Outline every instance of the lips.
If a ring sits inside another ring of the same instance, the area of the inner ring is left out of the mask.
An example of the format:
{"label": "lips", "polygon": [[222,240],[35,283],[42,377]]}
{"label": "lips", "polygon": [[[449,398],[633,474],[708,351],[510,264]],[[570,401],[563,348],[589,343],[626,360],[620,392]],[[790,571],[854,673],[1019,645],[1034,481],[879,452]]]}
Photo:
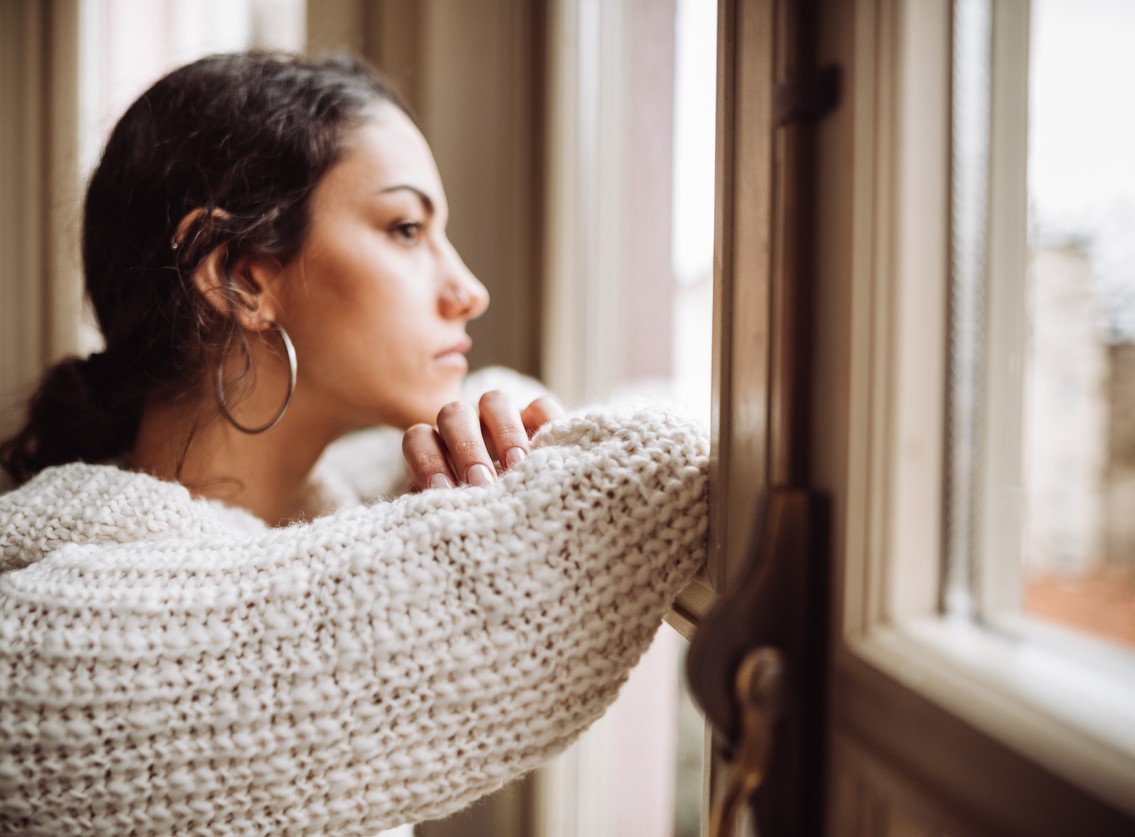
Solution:
{"label": "lips", "polygon": [[472,346],[472,340],[467,335],[459,341],[435,355],[435,360],[444,365],[452,366],[456,368],[464,369],[468,369],[468,363],[465,356]]}
{"label": "lips", "polygon": [[435,357],[440,358],[447,355],[457,354],[458,355],[465,355],[472,348],[472,339],[465,335],[461,340],[438,353]]}

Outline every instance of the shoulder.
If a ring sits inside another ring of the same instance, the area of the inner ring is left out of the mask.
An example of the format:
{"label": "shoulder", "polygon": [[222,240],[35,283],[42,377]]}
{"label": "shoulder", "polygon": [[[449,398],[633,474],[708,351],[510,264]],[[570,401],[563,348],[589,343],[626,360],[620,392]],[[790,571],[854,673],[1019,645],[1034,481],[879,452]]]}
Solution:
{"label": "shoulder", "polygon": [[0,496],[0,570],[8,570],[34,563],[64,545],[124,543],[184,536],[203,536],[264,527],[247,513],[194,498],[184,486],[113,466],[75,462],[45,470],[24,485]]}

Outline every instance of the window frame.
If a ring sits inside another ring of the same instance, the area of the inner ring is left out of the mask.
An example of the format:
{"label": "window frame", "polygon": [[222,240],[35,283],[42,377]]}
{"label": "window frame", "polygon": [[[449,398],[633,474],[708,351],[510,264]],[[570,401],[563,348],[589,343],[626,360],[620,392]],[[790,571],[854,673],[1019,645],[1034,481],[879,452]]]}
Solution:
{"label": "window frame", "polygon": [[[619,57],[629,25],[630,3],[601,0],[548,0],[547,182],[545,199],[542,342],[543,381],[569,404],[579,404],[610,396],[622,372],[612,361],[624,352],[621,321],[626,305],[621,284],[609,280],[622,275],[625,253],[620,234],[620,190],[609,187],[616,182],[629,134],[624,124],[623,70]],[[596,755],[575,748],[537,770],[536,823],[542,837],[565,837],[602,828],[603,793],[581,768]],[[724,74],[731,71],[732,53],[722,44],[734,42],[735,30],[721,18],[721,2],[717,25],[716,156],[715,195],[712,405],[720,403],[720,363],[733,350],[721,340],[722,285],[732,280],[722,262],[722,237],[731,233],[721,220],[731,214],[723,207],[724,184],[736,175],[723,161],[723,142],[732,143],[724,124],[731,124],[732,114],[725,112]],[[680,595],[664,621],[688,641],[701,620],[719,599],[709,568],[698,575]],[[707,763],[702,796],[702,834],[707,824],[711,772]],[[717,548],[708,567],[723,566],[725,540],[714,535],[712,521],[710,540]],[[712,455],[710,486],[720,486],[719,455]],[[719,439],[714,435],[710,449],[719,450]],[[711,427],[717,428],[720,417],[714,412]]]}
{"label": "window frame", "polygon": [[[846,414],[823,412],[814,433],[818,477],[836,496],[836,611],[832,675],[833,809],[842,823],[838,833],[859,833],[852,824],[872,821],[866,810],[880,798],[913,812],[925,823],[966,831],[1047,834],[1075,821],[1088,833],[1111,833],[1135,815],[1135,752],[1093,728],[1091,703],[1071,686],[1066,669],[1040,662],[1026,635],[1008,635],[994,626],[954,624],[940,617],[945,415],[949,230],[951,3],[869,0],[850,11],[825,3],[832,32],[842,19],[844,36],[827,40],[829,56],[846,62],[850,82],[840,116],[824,127],[818,179],[833,201],[820,226],[821,280],[831,291],[817,315],[823,323],[839,323],[841,305],[851,312],[846,324],[820,340],[820,356],[834,367],[816,377],[832,386],[823,399],[845,398]],[[1022,173],[1002,166],[991,197],[1001,225],[1013,222],[1014,182]],[[983,608],[1004,608],[1012,573],[995,576],[985,561]],[[1027,12],[1027,0],[1014,0],[1001,6],[1001,32],[994,34],[994,54],[1012,61],[1005,18]],[[1002,162],[1019,123],[995,125],[993,160]],[[1007,249],[990,254],[997,271],[1019,270],[1023,263],[1018,251]],[[1001,73],[994,97],[1020,86],[1021,78]],[[991,464],[987,479],[1020,466],[1009,456]],[[847,792],[850,774],[875,790],[865,796]],[[987,530],[982,541],[986,549],[1006,549]],[[837,171],[851,148],[850,172]],[[845,362],[838,357],[842,342],[851,349]],[[1013,416],[1011,399],[1001,418]]]}
{"label": "window frame", "polygon": [[[620,284],[607,278],[621,275],[625,254],[618,233],[619,189],[612,189],[625,148],[621,64],[615,57],[628,26],[626,3],[550,0],[548,13],[550,50],[547,113],[548,132],[542,357],[544,382],[569,404],[583,404],[609,395],[620,375],[611,358],[620,358],[623,348],[620,321],[625,305]],[[712,439],[711,498],[729,496],[729,445],[754,447],[751,423],[732,427],[727,405],[732,387],[722,385],[722,370],[734,352],[751,347],[735,345],[734,334],[755,335],[762,330],[752,323],[761,311],[729,304],[733,261],[751,256],[752,241],[742,241],[724,260],[721,255],[732,235],[732,184],[736,176],[731,161],[723,163],[732,146],[733,112],[727,112],[724,73],[732,67],[728,44],[735,43],[736,32],[718,13],[718,23],[713,354],[712,429],[726,424],[731,430]],[[713,606],[725,575],[727,513],[714,517],[710,539],[715,551],[704,570],[680,595],[665,621],[688,641],[702,618]],[[733,560],[741,564],[744,543],[731,541]],[[745,473],[732,477],[736,484],[753,483]],[[744,455],[742,461],[761,467],[761,458]],[[577,118],[579,113],[598,115],[595,120]],[[747,366],[737,377],[744,377],[754,369]],[[755,491],[753,497],[746,510],[756,508]]]}

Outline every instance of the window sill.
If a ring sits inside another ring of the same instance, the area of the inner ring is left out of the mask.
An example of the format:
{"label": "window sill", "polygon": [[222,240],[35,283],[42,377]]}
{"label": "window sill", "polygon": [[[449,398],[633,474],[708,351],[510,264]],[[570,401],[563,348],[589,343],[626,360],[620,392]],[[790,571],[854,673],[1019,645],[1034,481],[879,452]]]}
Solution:
{"label": "window sill", "polygon": [[[1135,656],[1124,666],[1099,667],[1099,656],[1069,654],[1066,650],[1021,633],[935,618],[924,618],[879,628],[849,643],[837,660],[837,669],[857,668],[856,676],[865,676],[860,663],[867,663],[875,677],[884,676],[931,700],[966,723],[1118,809],[1135,815]],[[932,737],[936,733],[932,727],[920,733]]]}

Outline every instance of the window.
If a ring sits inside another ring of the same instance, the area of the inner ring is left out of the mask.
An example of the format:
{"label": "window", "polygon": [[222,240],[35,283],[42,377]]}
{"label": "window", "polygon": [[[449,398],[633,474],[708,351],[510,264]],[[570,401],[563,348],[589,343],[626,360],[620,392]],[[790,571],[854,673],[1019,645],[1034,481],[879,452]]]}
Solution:
{"label": "window", "polygon": [[[1031,19],[1013,20],[1022,51],[1009,57],[991,55],[989,9],[981,4],[960,3],[956,31],[953,257],[948,503],[947,611],[964,616],[980,612],[988,619],[1029,614],[1097,633],[1119,643],[1135,644],[1129,621],[1135,596],[1130,560],[1135,548],[1126,532],[1124,450],[1130,446],[1124,390],[1132,285],[1123,261],[1125,206],[1135,204],[1135,177],[1127,176],[1126,140],[1135,139],[1135,130],[1105,104],[1123,75],[1107,65],[1126,54],[1107,43],[1125,21],[1088,4],[1074,14],[1060,3],[1034,2]],[[1017,89],[991,104],[989,90],[1009,76]]]}
{"label": "window", "polygon": [[1135,34],[1135,10],[1128,4],[1099,0],[1073,5],[1052,0],[1033,0],[1030,44],[1028,161],[1029,253],[1025,309],[1028,313],[1023,375],[1023,581],[1022,612],[1135,648],[1135,422],[1135,390],[1135,232],[1135,122],[1127,109],[1110,106],[1135,71],[1135,59],[1125,45]]}
{"label": "window", "polygon": [[[544,357],[547,384],[570,404],[664,398],[708,422],[711,379],[716,58],[716,20],[714,4],[679,0],[661,3],[566,2],[553,4],[550,133]],[[610,711],[566,754],[544,773],[545,829],[555,835],[697,835],[700,822],[703,735],[700,717],[681,688],[681,638],[664,628]]]}
{"label": "window", "polygon": [[[1076,453],[1078,444],[1032,447],[1046,417],[1031,411],[1029,391],[1045,373],[1041,348],[1044,282],[1036,261],[1047,258],[1037,226],[1042,206],[1028,187],[1044,143],[1030,126],[1030,100],[1038,118],[1043,51],[1031,26],[1058,4],[961,0],[954,4],[868,3],[848,12],[825,8],[849,33],[835,49],[852,79],[839,113],[825,124],[819,168],[822,193],[834,203],[820,237],[829,259],[820,274],[829,292],[817,316],[834,330],[819,341],[827,388],[816,434],[817,476],[836,497],[837,594],[841,601],[832,698],[832,816],[847,833],[1057,833],[1074,823],[1086,833],[1117,833],[1131,825],[1135,755],[1132,717],[1135,656],[1028,618],[1035,611],[1036,525],[1070,520],[1073,503],[1035,507],[1029,474]],[[1080,492],[1074,470],[1090,464],[1063,467],[1062,490]],[[1073,320],[1082,313],[1066,301],[1062,315]],[[851,153],[850,171],[840,170],[841,155]],[[1092,49],[1104,50],[1108,39],[1092,37]],[[1081,323],[1067,333],[1091,333]],[[1078,122],[1077,137],[1093,134]],[[1075,353],[1096,351],[1080,342]]]}
{"label": "window", "polygon": [[84,175],[92,169],[107,135],[127,107],[155,80],[168,71],[204,55],[253,47],[300,50],[305,40],[305,0],[119,0],[85,0],[80,5],[80,90],[81,126],[80,153]]}

